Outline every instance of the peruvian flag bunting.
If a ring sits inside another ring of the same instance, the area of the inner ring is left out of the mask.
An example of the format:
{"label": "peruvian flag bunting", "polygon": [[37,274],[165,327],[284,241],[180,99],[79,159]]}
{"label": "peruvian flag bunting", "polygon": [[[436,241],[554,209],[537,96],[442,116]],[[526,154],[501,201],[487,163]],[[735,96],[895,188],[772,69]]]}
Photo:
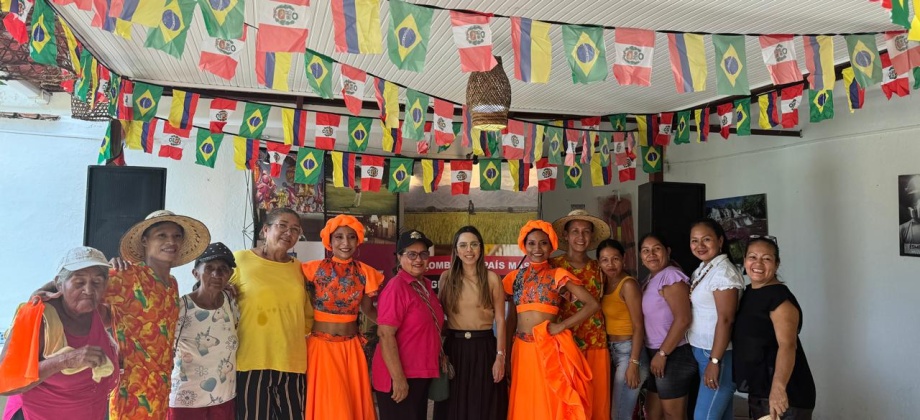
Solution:
{"label": "peruvian flag bunting", "polygon": [[9,9],[4,11],[8,12],[3,21],[5,27],[10,36],[20,44],[24,44],[29,42],[29,30],[26,23],[29,13],[33,6],[33,0],[13,0],[10,2],[4,1],[3,3],[8,5]]}
{"label": "peruvian flag bunting", "polygon": [[565,127],[567,127],[564,132],[565,142],[565,151],[564,166],[574,166],[576,152],[576,148],[581,139],[583,132],[580,130],[575,129],[575,120],[569,120],[565,121]]}
{"label": "peruvian flag bunting", "polygon": [[209,127],[211,132],[216,134],[223,133],[223,129],[229,120],[232,114],[236,109],[238,101],[220,98],[214,98],[210,104],[210,120]]}
{"label": "peruvian flag bunting", "polygon": [[[723,104],[717,106],[717,113],[719,117],[721,130],[720,133],[724,139],[728,139],[730,132],[730,128],[733,122],[734,114],[734,104],[730,102]],[[801,96],[801,89],[800,94]]]}
{"label": "peruvian flag bunting", "polygon": [[240,56],[245,49],[246,31],[247,27],[243,26],[243,36],[239,39],[229,39],[204,37],[200,45],[201,49],[198,66],[200,70],[205,71],[227,80],[234,79],[240,58]]}
{"label": "peruvian flag bunting", "polygon": [[341,64],[341,78],[340,78],[342,89],[341,91],[346,107],[352,115],[359,116],[361,112],[363,105],[364,92],[367,78],[366,72],[348,65]]}
{"label": "peruvian flag bunting", "polygon": [[798,67],[792,35],[761,35],[759,39],[762,50],[763,59],[769,71],[774,85],[779,85],[793,83],[801,81],[803,77]]}
{"label": "peruvian flag bunting", "polygon": [[375,192],[380,191],[384,168],[384,157],[367,155],[361,155],[361,190]]}
{"label": "peruvian flag bunting", "polygon": [[424,127],[423,140],[416,140],[416,150],[417,154],[422,155],[427,155],[430,149],[430,145],[432,134],[432,121],[427,121]]}
{"label": "peruvian flag bunting", "polygon": [[520,160],[524,158],[525,144],[524,125],[523,121],[509,119],[508,124],[502,135],[502,156],[507,160]]}
{"label": "peruvian flag bunting", "polygon": [[615,160],[618,170],[619,181],[623,182],[635,180],[636,176],[636,157],[632,149],[627,143],[627,133],[623,132],[615,132],[613,135],[613,152],[615,156]]}
{"label": "peruvian flag bunting", "polygon": [[891,63],[898,76],[910,72],[911,68],[920,67],[920,42],[913,41],[909,41],[907,32],[889,32],[885,34],[887,50]]}
{"label": "peruvian flag bunting", "polygon": [[659,119],[657,134],[654,140],[654,144],[665,146],[670,144],[673,124],[674,113],[661,113]]}
{"label": "peruvian flag bunting", "polygon": [[[103,65],[99,64],[97,68],[98,80],[97,86],[97,90],[95,94],[95,102],[98,103],[107,102],[108,91],[110,86],[111,80],[111,75],[109,70]],[[188,136],[187,132],[185,136]]]}
{"label": "peruvian flag bunting", "polygon": [[169,158],[176,160],[181,160],[182,158],[184,145],[189,141],[189,139],[176,133],[170,133],[165,130],[167,123],[163,122],[160,127],[156,136],[160,145],[158,156]]}
{"label": "peruvian flag bunting", "polygon": [[340,124],[341,115],[337,115],[319,112],[316,112],[315,142],[315,146],[320,149],[327,150],[334,150],[336,139],[336,137]]}
{"label": "peruvian flag bunting", "polygon": [[538,192],[543,192],[552,191],[555,189],[557,174],[557,166],[549,163],[547,158],[542,158],[536,162],[538,185]]}
{"label": "peruvian flag bunting", "polygon": [[122,78],[118,95],[116,113],[116,118],[123,120],[133,120],[133,92],[134,82]]}
{"label": "peruvian flag bunting", "polygon": [[278,177],[281,175],[281,171],[284,160],[290,151],[292,145],[273,142],[266,142],[266,146],[268,153],[268,162],[270,166],[270,175],[273,177]]}
{"label": "peruvian flag bunting", "polygon": [[490,26],[491,15],[450,11],[454,42],[459,50],[462,72],[483,72],[491,70],[498,63],[492,53],[492,36]]}
{"label": "peruvian flag bunting", "polygon": [[613,67],[614,76],[620,85],[627,85],[650,86],[655,40],[655,32],[651,30],[628,28],[616,28],[615,33],[615,59]]}
{"label": "peruvian flag bunting", "polygon": [[451,176],[451,195],[468,195],[472,176],[472,161],[466,160],[450,160]]}
{"label": "peruvian flag bunting", "polygon": [[781,104],[782,124],[784,128],[792,128],[796,126],[799,120],[798,115],[798,109],[803,97],[803,86],[802,84],[781,89]]}
{"label": "peruvian flag bunting", "polygon": [[434,98],[434,109],[433,124],[435,143],[439,146],[446,146],[451,144],[454,140],[453,124],[454,104],[438,98]]}
{"label": "peruvian flag bunting", "polygon": [[312,19],[312,14],[310,10],[310,0],[262,0],[257,6],[258,31],[256,43],[256,52],[282,52],[301,53],[305,51],[309,24]]}
{"label": "peruvian flag bunting", "polygon": [[898,74],[893,66],[888,53],[881,54],[882,71],[883,75],[881,89],[889,101],[894,94],[900,97],[909,96],[909,81],[907,73],[902,74]]}

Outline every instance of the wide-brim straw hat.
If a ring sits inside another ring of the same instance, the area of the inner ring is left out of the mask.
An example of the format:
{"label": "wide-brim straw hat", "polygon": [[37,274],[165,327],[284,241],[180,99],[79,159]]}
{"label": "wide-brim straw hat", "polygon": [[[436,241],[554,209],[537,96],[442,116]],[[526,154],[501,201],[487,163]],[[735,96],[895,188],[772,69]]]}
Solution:
{"label": "wide-brim straw hat", "polygon": [[131,262],[136,263],[145,261],[145,251],[141,240],[144,232],[154,224],[162,222],[171,222],[180,226],[184,232],[184,240],[172,265],[174,267],[184,265],[196,259],[208,246],[210,242],[210,233],[206,226],[201,222],[190,217],[177,215],[167,210],[158,210],[149,215],[142,221],[132,226],[122,237],[120,243],[120,253],[123,258]]}
{"label": "wide-brim straw hat", "polygon": [[[593,225],[593,236],[586,250],[591,250],[596,249],[599,243],[605,239],[610,238],[611,234],[609,226],[602,219],[590,215],[586,210],[580,209],[570,211],[568,215],[558,219],[552,223],[553,228],[560,239],[565,237],[564,229],[566,224],[573,220],[580,220],[588,222]],[[567,251],[569,247],[567,241],[561,240],[559,243],[559,250]]]}

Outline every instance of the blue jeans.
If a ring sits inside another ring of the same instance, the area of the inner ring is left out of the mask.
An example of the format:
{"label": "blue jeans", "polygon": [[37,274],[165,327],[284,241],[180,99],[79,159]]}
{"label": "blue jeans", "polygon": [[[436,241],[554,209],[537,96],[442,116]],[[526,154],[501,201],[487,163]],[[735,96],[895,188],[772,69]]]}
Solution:
{"label": "blue jeans", "polygon": [[626,384],[625,376],[627,368],[630,364],[632,345],[631,340],[619,342],[609,342],[608,346],[614,371],[612,379],[612,393],[611,420],[631,420],[639,394],[643,384],[649,375],[649,361],[643,348],[640,352],[639,385],[636,389],[629,388]]}
{"label": "blue jeans", "polygon": [[700,378],[699,390],[694,413],[694,420],[731,420],[733,416],[732,403],[735,387],[732,378],[732,350],[727,350],[720,361],[719,386],[717,390],[713,390],[706,386],[704,376],[706,368],[710,362],[711,352],[697,347],[692,347],[693,354],[699,366]]}

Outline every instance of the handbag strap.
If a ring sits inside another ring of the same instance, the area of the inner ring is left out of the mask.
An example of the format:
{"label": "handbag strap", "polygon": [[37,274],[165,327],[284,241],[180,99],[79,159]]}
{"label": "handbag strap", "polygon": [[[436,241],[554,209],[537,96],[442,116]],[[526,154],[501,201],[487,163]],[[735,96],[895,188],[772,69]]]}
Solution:
{"label": "handbag strap", "polygon": [[[428,308],[435,326],[438,332],[438,336],[441,337],[442,333],[441,327],[438,321],[437,316],[430,302],[430,295],[428,290],[426,290],[420,280],[414,279],[410,284],[415,291],[419,296]],[[443,346],[439,346],[440,348],[440,356],[444,356]]]}

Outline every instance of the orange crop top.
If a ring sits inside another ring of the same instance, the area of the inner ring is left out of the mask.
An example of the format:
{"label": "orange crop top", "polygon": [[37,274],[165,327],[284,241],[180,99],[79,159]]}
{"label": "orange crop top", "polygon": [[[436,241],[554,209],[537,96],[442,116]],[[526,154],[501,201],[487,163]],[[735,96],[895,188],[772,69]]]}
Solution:
{"label": "orange crop top", "polygon": [[603,295],[601,301],[601,310],[605,318],[606,333],[609,335],[620,336],[631,336],[633,333],[633,327],[630,314],[627,306],[620,294],[624,283],[634,278],[628,276],[623,278],[612,293]]}
{"label": "orange crop top", "polygon": [[363,297],[376,295],[383,280],[383,275],[371,266],[354,260],[342,260],[334,257],[303,263],[302,269],[313,304],[315,321],[341,323],[352,322],[356,320]]}
{"label": "orange crop top", "polygon": [[571,282],[578,285],[582,284],[581,280],[565,269],[557,268],[552,268],[548,261],[538,263],[531,263],[528,267],[510,272],[503,278],[503,287],[506,293],[511,295],[516,306],[516,311],[520,313],[533,310],[554,315],[558,314],[565,298],[561,290],[567,283]]}

